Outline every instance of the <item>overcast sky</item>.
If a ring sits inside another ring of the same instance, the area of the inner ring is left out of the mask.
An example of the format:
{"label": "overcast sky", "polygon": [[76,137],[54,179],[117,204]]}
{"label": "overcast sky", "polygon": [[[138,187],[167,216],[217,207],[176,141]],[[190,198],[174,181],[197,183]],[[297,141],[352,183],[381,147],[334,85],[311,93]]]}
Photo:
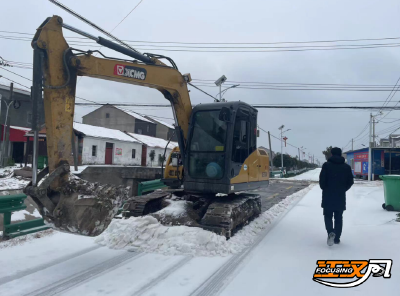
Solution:
{"label": "overcast sky", "polygon": [[[246,1],[226,0],[211,1],[159,0],[145,0],[112,33],[121,39],[152,41],[209,42],[274,42],[399,37],[400,1],[392,0],[370,1],[363,0],[341,1],[298,0],[294,1],[278,0],[270,1],[250,0]],[[289,83],[322,83],[394,85],[400,76],[400,47],[370,49],[290,52],[225,53],[168,52],[153,48],[151,52],[170,56],[176,63],[181,73],[190,73],[193,79],[217,79],[224,74],[229,80]],[[279,126],[283,124],[292,130],[286,134],[288,142],[298,147],[305,146],[306,150],[322,161],[324,148],[331,145],[342,147],[359,134],[369,120],[369,111],[339,110],[302,110],[260,109],[258,119],[259,126],[279,137]],[[295,91],[232,89],[225,94],[228,101],[241,100],[251,104],[270,104],[363,101],[381,101],[386,99],[389,92],[312,91]],[[67,23],[97,36],[101,34],[46,0],[14,0],[1,2],[0,30],[35,34],[35,30],[48,16],[59,15]],[[156,90],[83,77],[78,83],[77,95],[90,100],[105,103],[121,102],[132,103],[167,103],[163,96]],[[60,0],[64,4],[107,30],[112,30],[139,1],[118,0],[110,1],[102,0],[92,1]],[[29,42],[4,39],[0,39],[0,56],[7,60],[32,63],[32,49]],[[154,109],[144,107],[133,109],[140,113],[172,118],[170,108]],[[192,104],[213,102],[211,98],[191,88]],[[31,82],[0,69],[0,74],[28,86]],[[75,121],[80,121],[83,115],[93,110],[93,107],[76,107]],[[12,68],[15,73],[32,78],[31,70]],[[261,132],[258,144],[268,147],[268,136]],[[376,128],[377,132],[396,124],[380,122]],[[399,117],[400,111],[394,111],[385,120],[389,122]],[[272,138],[273,151],[280,151],[280,142]],[[214,96],[218,93],[218,88],[201,87]],[[382,41],[365,41],[361,43],[396,43],[395,39]],[[293,156],[298,154],[297,149],[288,146],[285,151]],[[355,149],[367,144],[368,140],[355,142]],[[105,55],[121,56],[103,48]],[[395,95],[392,102],[400,101],[400,95]],[[7,80],[0,78],[0,84],[9,84]],[[74,36],[73,32],[65,32],[64,36]],[[3,37],[16,34],[0,33]],[[379,106],[384,103],[372,103]]]}

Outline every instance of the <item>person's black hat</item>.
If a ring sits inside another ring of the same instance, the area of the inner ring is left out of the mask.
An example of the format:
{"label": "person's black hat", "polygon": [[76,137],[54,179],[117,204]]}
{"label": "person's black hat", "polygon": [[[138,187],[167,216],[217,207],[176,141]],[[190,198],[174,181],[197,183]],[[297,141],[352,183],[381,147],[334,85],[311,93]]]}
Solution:
{"label": "person's black hat", "polygon": [[342,156],[342,150],[340,148],[336,147],[334,148],[332,148],[331,153],[332,155],[341,156]]}

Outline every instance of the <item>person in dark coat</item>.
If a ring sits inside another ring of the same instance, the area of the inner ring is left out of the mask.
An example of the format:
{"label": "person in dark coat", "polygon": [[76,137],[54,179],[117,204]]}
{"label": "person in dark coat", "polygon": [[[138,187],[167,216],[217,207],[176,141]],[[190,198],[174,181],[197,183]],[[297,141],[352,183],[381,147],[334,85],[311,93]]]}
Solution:
{"label": "person in dark coat", "polygon": [[[348,164],[345,163],[345,159],[341,156],[342,152],[340,148],[335,147],[331,151],[332,156],[323,164],[319,179],[319,183],[322,190],[322,205],[326,229],[328,234],[328,238],[327,242],[329,246],[333,245],[334,243],[339,244],[343,225],[343,211],[346,210],[346,192],[351,188],[354,183],[354,179],[351,168]],[[333,216],[335,221],[333,227]]]}

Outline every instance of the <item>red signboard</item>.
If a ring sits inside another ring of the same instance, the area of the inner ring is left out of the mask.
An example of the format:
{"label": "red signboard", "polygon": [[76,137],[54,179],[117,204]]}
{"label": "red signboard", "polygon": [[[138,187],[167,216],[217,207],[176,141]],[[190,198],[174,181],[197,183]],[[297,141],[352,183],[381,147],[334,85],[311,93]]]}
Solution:
{"label": "red signboard", "polygon": [[364,152],[362,153],[355,153],[354,155],[354,159],[357,160],[368,160],[368,152]]}
{"label": "red signboard", "polygon": [[[27,140],[27,138],[23,136],[27,133],[27,131],[30,129],[20,128],[14,128],[10,127],[10,131],[9,138],[10,142],[26,142]],[[4,125],[0,125],[1,131],[1,141],[3,141],[3,137]]]}

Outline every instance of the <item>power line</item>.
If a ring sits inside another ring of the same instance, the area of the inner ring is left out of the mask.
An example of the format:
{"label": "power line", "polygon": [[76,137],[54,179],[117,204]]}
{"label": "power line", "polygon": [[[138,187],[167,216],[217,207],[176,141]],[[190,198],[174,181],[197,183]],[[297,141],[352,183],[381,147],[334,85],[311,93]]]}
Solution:
{"label": "power line", "polygon": [[32,81],[32,80],[28,78],[14,72],[9,70],[2,67],[0,67],[0,69],[7,71],[11,73],[27,80]]}
{"label": "power line", "polygon": [[[345,109],[368,110],[375,110],[381,108],[380,106],[316,106],[318,105],[312,106],[306,106],[298,105],[294,106],[280,105],[251,105],[255,108],[260,109]],[[170,105],[158,104],[146,104],[126,103],[114,104],[112,105],[119,106],[133,106],[140,107],[138,106],[147,107],[153,107],[157,108],[170,107]],[[106,105],[109,103],[99,103],[93,102],[95,103],[78,103],[76,104],[84,106],[93,105]],[[384,107],[384,109],[390,109],[393,107]],[[400,110],[400,106],[394,109],[396,110]],[[213,98],[210,94],[203,92]],[[198,90],[202,91],[201,89]]]}
{"label": "power line", "polygon": [[[262,128],[258,125],[258,128],[263,131],[263,132],[268,133],[267,131]],[[280,141],[282,141],[282,139],[280,139],[272,134],[270,133],[271,136],[279,140]],[[297,149],[299,149],[299,148],[286,142],[286,144],[293,147]]]}
{"label": "power line", "polygon": [[[178,49],[175,45],[174,49],[168,48],[162,47],[164,48],[159,48],[153,45],[146,45],[152,48],[140,48],[143,50],[153,51],[155,48],[159,51],[176,52],[180,52],[213,53],[251,53],[286,52],[318,51],[333,50],[343,50],[360,49],[383,48],[399,47],[400,43],[383,43],[381,44],[371,44],[349,45],[316,46],[308,46],[311,48],[301,48],[301,46],[296,46],[283,48],[279,47],[270,47],[266,50],[210,50],[205,47],[201,47],[190,49]],[[72,41],[69,45],[76,45],[81,46],[101,48],[103,46],[96,45],[93,43],[88,43],[77,41]],[[4,39],[18,41],[24,41],[29,42],[32,40],[20,38],[13,38],[2,36],[0,39]],[[137,47],[141,47],[143,45],[134,45]],[[236,49],[240,49],[242,47],[236,47]],[[124,42],[123,43],[132,48]],[[224,49],[222,46],[220,49]],[[276,50],[273,48],[277,48]],[[207,50],[200,50],[205,49]]]}
{"label": "power line", "polygon": [[397,124],[393,125],[389,127],[384,129],[377,132],[376,134],[379,135],[383,134],[390,130],[394,128],[395,129],[399,127],[400,127],[400,124]]}
{"label": "power line", "polygon": [[3,78],[12,82],[19,85],[24,87],[30,89],[30,87],[24,85],[17,82],[6,77],[2,75],[1,76],[0,78]]}
{"label": "power line", "polygon": [[[239,86],[235,87],[236,89],[259,90],[267,90],[300,91],[353,91],[374,92],[378,92],[391,91],[391,89],[387,88],[375,88],[377,89],[369,88],[352,88],[346,87],[322,88],[324,87],[316,88],[292,88],[276,86],[266,87],[268,86],[249,86],[245,85],[247,86]],[[215,88],[216,86],[205,84],[196,84],[197,86],[202,87],[210,87]]]}
{"label": "power line", "polygon": [[198,87],[189,82],[188,83],[189,85],[193,87],[202,92],[208,96],[212,97],[215,101],[219,101],[219,100],[210,94],[206,92]]}
{"label": "power line", "polygon": [[[284,82],[286,83],[280,82],[269,82],[249,81],[245,81],[227,80],[224,84],[224,85],[229,84],[233,84],[231,85],[238,84],[258,84],[273,85],[277,84],[278,85],[307,85],[316,86],[314,85],[323,86],[351,86],[370,87],[392,87],[396,85],[386,85],[378,84],[380,85],[361,84],[357,84],[329,83],[302,83]],[[196,81],[200,81],[206,83],[214,83],[215,79],[195,79],[197,78],[191,80]]]}
{"label": "power line", "polygon": [[57,0],[48,0],[52,3],[79,19],[107,36],[111,38],[122,45],[136,52],[139,52],[133,48],[129,45],[103,29],[79,14]]}
{"label": "power line", "polygon": [[[394,93],[394,91],[396,87],[400,80],[400,76],[398,79],[399,80],[397,80],[395,85],[391,91],[386,99],[384,104],[382,105],[385,106],[386,102],[389,103],[392,99],[395,93],[397,92],[398,88],[397,89]],[[393,92],[393,96],[392,94]],[[379,111],[381,111],[380,109]]]}
{"label": "power line", "polygon": [[144,0],[140,0],[140,2],[126,15],[114,28],[110,31],[112,32],[128,17],[142,2]]}
{"label": "power line", "polygon": [[[164,43],[187,44],[280,44],[313,43],[323,43],[346,42],[352,42],[369,41],[392,40],[396,40],[400,39],[400,37],[386,37],[384,38],[371,38],[349,39],[323,40],[315,41],[291,41],[269,42],[254,42],[256,43],[248,42],[190,42],[168,41],[149,41],[127,40],[121,40],[126,42],[149,43]],[[0,33],[6,33],[24,35],[35,35],[31,33],[27,33],[12,31],[5,31],[1,30]],[[77,37],[75,38],[86,39],[85,37]],[[72,36],[68,38],[73,38]]]}

